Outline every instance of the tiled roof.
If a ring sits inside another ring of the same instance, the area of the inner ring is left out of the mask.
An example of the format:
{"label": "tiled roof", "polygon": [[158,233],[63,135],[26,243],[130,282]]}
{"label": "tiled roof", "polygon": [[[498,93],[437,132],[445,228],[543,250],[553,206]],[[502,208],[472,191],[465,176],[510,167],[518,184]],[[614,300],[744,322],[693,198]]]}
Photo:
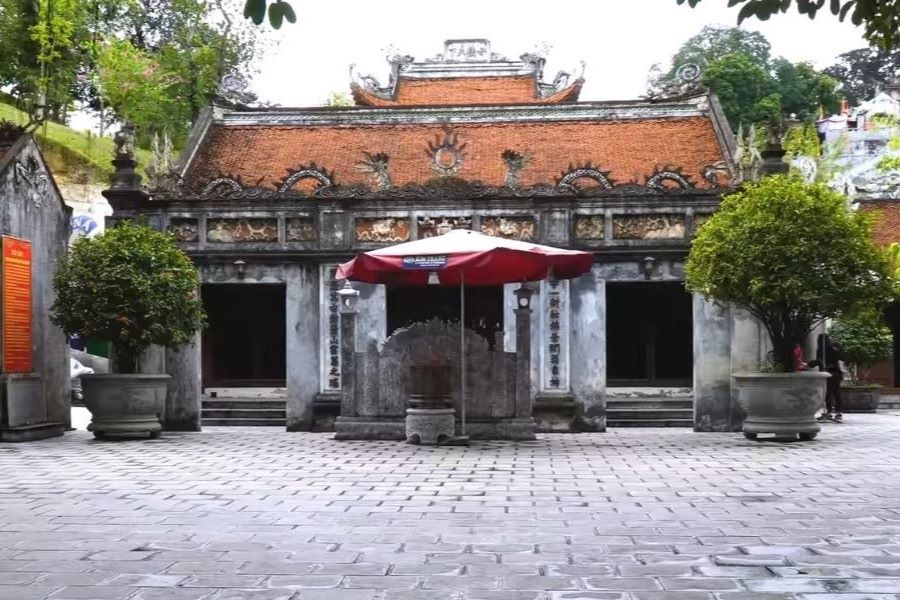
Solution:
{"label": "tiled roof", "polygon": [[900,200],[883,200],[879,201],[863,202],[859,205],[859,210],[873,216],[873,238],[878,245],[886,246],[896,242],[900,242]]}
{"label": "tiled roof", "polygon": [[576,102],[584,81],[578,79],[572,84],[547,96],[542,96],[538,91],[538,84],[534,75],[521,76],[496,76],[417,79],[400,77],[393,98],[382,98],[355,82],[350,85],[356,103],[361,106],[384,107],[415,106],[505,104],[552,104]]}
{"label": "tiled roof", "polygon": [[[365,123],[349,119],[309,125],[300,112],[294,122],[253,123],[253,114],[234,114],[243,121],[229,123],[228,117],[213,121],[189,164],[185,176],[189,190],[222,176],[239,179],[245,184],[275,190],[294,172],[313,164],[336,185],[379,185],[379,172],[371,163],[374,156],[382,163],[380,186],[386,173],[392,186],[422,183],[443,175],[502,187],[508,180],[510,152],[525,158],[516,182],[522,186],[558,183],[560,176],[576,167],[590,165],[617,183],[646,183],[649,176],[663,168],[679,171],[698,187],[710,187],[703,177],[703,168],[726,159],[726,150],[721,146],[710,116],[697,112],[664,118],[616,117],[621,111],[606,120],[548,120],[441,123],[437,122],[389,122],[396,110],[369,110]],[[380,114],[386,120],[381,124],[376,124]],[[364,109],[348,109],[352,114]]]}

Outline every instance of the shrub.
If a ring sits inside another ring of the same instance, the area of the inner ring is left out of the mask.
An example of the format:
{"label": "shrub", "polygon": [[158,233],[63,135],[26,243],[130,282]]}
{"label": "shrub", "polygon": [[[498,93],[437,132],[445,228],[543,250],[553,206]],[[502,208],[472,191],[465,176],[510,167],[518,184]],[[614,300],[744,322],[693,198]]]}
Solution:
{"label": "shrub", "polygon": [[893,337],[890,329],[885,325],[879,312],[869,309],[838,318],[832,326],[830,334],[844,361],[850,367],[852,383],[865,385],[868,381],[868,376],[871,368],[874,364],[892,357]]}
{"label": "shrub", "polygon": [[847,210],[845,198],[822,184],[805,182],[797,176],[776,175],[751,183],[724,198],[719,211],[701,228],[692,246],[685,268],[688,288],[712,300],[747,310],[764,325],[772,344],[774,369],[790,372],[793,346],[802,342],[813,326],[825,318],[886,302],[890,295],[891,285],[885,255],[873,245],[869,223],[863,215]]}
{"label": "shrub", "polygon": [[136,372],[140,354],[153,343],[174,349],[191,341],[195,332],[203,325],[205,318],[197,292],[200,282],[198,274],[191,261],[175,244],[169,235],[138,224],[124,222],[94,238],[81,237],[75,242],[67,259],[59,268],[52,282],[58,296],[51,308],[51,320],[69,333],[79,333],[82,337],[107,339],[113,343],[117,370],[125,373]]}

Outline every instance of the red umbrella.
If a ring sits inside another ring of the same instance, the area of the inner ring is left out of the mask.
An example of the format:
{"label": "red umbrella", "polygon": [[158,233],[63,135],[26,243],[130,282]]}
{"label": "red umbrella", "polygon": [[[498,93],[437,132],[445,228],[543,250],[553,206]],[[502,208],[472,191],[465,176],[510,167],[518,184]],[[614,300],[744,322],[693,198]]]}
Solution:
{"label": "red umbrella", "polygon": [[338,267],[336,278],[363,282],[399,285],[424,285],[436,283],[447,286],[460,285],[461,319],[461,431],[465,436],[465,362],[464,357],[465,285],[497,285],[508,283],[543,280],[551,273],[558,278],[574,278],[590,270],[594,256],[588,252],[568,250],[527,242],[506,239],[461,229],[451,231],[443,235],[404,243],[363,253]]}

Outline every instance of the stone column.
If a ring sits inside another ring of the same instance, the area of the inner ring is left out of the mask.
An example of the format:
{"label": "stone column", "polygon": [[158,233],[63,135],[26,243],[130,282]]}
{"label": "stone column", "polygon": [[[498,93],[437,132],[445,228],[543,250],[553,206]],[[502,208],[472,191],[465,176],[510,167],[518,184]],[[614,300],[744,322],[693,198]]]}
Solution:
{"label": "stone column", "polygon": [[532,371],[531,367],[532,345],[531,337],[532,329],[532,310],[529,305],[534,291],[523,284],[516,292],[517,300],[517,307],[514,311],[516,320],[516,407],[515,414],[516,418],[528,418],[532,416]]}
{"label": "stone column", "polygon": [[356,399],[356,331],[358,291],[346,288],[340,291],[341,306],[341,413],[339,418],[357,417]]}
{"label": "stone column", "polygon": [[698,294],[693,294],[693,357],[694,431],[732,431],[731,364],[731,311],[706,300]]}
{"label": "stone column", "polygon": [[570,381],[576,407],[576,428],[587,431],[606,431],[606,304],[605,281],[600,275],[599,266],[595,264],[591,272],[571,281],[569,298],[571,307],[570,350]]}
{"label": "stone column", "polygon": [[286,302],[286,430],[291,431],[307,431],[312,428],[314,416],[313,407],[314,398],[319,391],[319,378],[318,313],[320,309],[319,297],[318,268],[308,265],[299,265],[295,264],[285,267]]}
{"label": "stone column", "polygon": [[164,429],[170,431],[199,431],[201,427],[201,334],[197,331],[193,342],[174,350],[166,350],[165,355],[166,372],[172,377],[168,383]]}
{"label": "stone column", "polygon": [[[760,323],[749,313],[744,310],[732,309],[731,373],[759,371],[765,361],[768,350],[768,338]],[[737,389],[732,385],[732,404],[731,427],[733,431],[741,431],[745,415],[737,401]]]}
{"label": "stone column", "polygon": [[371,342],[381,343],[385,341],[387,328],[386,287],[380,284],[355,283],[354,287],[359,290],[359,300],[357,320],[357,348],[368,348]]}

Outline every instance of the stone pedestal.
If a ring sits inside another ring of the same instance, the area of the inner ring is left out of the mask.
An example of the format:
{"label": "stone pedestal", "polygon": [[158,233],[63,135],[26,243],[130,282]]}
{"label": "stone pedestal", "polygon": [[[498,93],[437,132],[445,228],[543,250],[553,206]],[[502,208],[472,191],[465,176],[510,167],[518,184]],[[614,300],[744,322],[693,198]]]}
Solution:
{"label": "stone pedestal", "polygon": [[193,343],[187,344],[175,350],[166,350],[166,372],[172,377],[168,382],[168,389],[163,427],[169,431],[201,431],[201,349],[200,344],[201,334],[197,332]]}
{"label": "stone pedestal", "polygon": [[437,409],[427,409],[409,408],[406,414],[405,428],[406,442],[415,444],[434,445],[453,438],[455,430],[455,412],[453,408]]}
{"label": "stone pedestal", "polygon": [[732,315],[731,311],[705,299],[697,294],[693,295],[693,352],[694,358],[693,381],[694,403],[694,430],[705,432],[734,431],[733,418],[734,411],[731,386],[731,364]]}
{"label": "stone pedestal", "polygon": [[13,442],[28,441],[64,435],[65,427],[64,423],[49,422],[46,415],[47,411],[42,394],[42,381],[37,373],[25,373],[21,374],[0,374],[0,442]]}

